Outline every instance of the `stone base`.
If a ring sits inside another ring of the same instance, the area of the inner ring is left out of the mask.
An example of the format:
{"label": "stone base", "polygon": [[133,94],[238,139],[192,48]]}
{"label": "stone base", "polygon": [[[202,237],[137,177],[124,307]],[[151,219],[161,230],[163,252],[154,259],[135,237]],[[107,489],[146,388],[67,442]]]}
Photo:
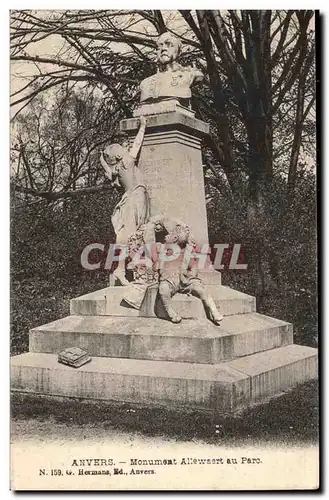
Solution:
{"label": "stone base", "polygon": [[[124,287],[114,286],[116,287],[109,287],[75,298],[70,301],[70,314],[75,315],[136,317],[143,313],[135,309],[124,306],[122,301],[124,296]],[[207,290],[212,296],[217,306],[223,315],[243,314],[256,311],[256,302],[254,297],[245,294],[224,286],[207,285]],[[204,308],[201,301],[194,297],[190,297],[184,294],[176,294],[172,300],[172,304],[176,312],[184,319],[201,319],[205,318]]]}
{"label": "stone base", "polygon": [[[220,274],[206,271],[203,280],[210,284],[206,285],[224,316],[220,326],[216,326],[206,319],[202,304],[199,299],[178,294],[173,298],[173,307],[185,319],[179,324],[152,317],[141,317],[140,311],[120,305],[126,287],[109,287],[71,300],[71,315],[31,330],[29,340],[29,353],[13,357],[11,361],[11,384],[13,390],[47,396],[63,396],[75,398],[116,401],[157,406],[162,405],[220,411],[224,413],[238,410],[250,404],[258,403],[317,376],[317,349],[292,344],[293,330],[291,324],[255,312],[255,298],[215,283],[220,281]],[[64,348],[77,346],[84,349],[93,357],[91,362],[79,368],[68,367],[57,362],[57,356]]]}
{"label": "stone base", "polygon": [[194,117],[195,113],[192,109],[181,106],[178,100],[172,99],[162,101],[149,104],[145,103],[138,106],[133,112],[133,117],[148,116],[153,115],[157,115],[170,112],[177,112],[189,116]]}
{"label": "stone base", "polygon": [[288,323],[256,313],[241,315],[235,315],[224,317],[220,327],[214,325],[208,320],[185,320],[178,324],[156,318],[126,318],[102,316],[70,316],[39,327],[31,330],[29,348],[30,352],[45,353],[57,353],[66,348],[76,346],[86,350],[92,356],[153,360],[176,361],[215,364],[225,360],[229,360],[266,350],[291,344],[293,340],[292,325]]}
{"label": "stone base", "polygon": [[140,403],[155,406],[162,405],[180,407],[189,407],[227,412],[238,410],[265,397],[272,396],[299,383],[304,382],[317,376],[317,349],[295,345],[291,345],[244,357],[237,360],[215,365],[129,359],[105,358],[101,357],[95,358],[88,364],[76,369],[58,363],[56,354],[29,353],[13,357],[11,361],[11,376],[12,390],[29,393],[87,399],[111,400],[130,403]]}

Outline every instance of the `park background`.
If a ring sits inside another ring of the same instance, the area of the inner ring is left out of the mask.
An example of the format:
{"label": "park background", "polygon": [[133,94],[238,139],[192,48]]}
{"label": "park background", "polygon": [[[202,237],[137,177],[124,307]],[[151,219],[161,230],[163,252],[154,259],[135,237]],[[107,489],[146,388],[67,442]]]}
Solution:
{"label": "park background", "polygon": [[[28,351],[28,329],[69,314],[69,299],[107,285],[108,271],[86,271],[80,264],[81,251],[90,242],[113,243],[115,239],[110,217],[121,193],[106,182],[99,160],[100,152],[107,143],[125,139],[118,133],[120,120],[131,116],[138,101],[138,82],[156,72],[154,51],[156,36],[167,29],[182,39],[181,65],[194,65],[204,73],[205,81],[193,89],[192,105],[197,117],[210,124],[211,138],[202,146],[210,243],[241,243],[248,271],[223,270],[223,284],[257,297],[257,311],[294,323],[294,343],[317,346],[317,211],[315,88],[315,27],[319,25],[314,11],[107,11],[11,11],[11,89],[12,111],[10,200],[11,210],[11,354]],[[297,394],[294,405],[302,400]]]}

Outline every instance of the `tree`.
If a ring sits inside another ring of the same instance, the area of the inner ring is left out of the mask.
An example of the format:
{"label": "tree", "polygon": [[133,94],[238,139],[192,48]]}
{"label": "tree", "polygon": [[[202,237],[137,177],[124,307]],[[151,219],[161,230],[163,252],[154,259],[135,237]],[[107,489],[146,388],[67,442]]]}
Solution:
{"label": "tree", "polygon": [[28,112],[22,113],[15,119],[14,130],[12,137],[12,169],[11,184],[15,190],[30,196],[44,198],[50,201],[112,188],[104,183],[104,174],[99,161],[100,149],[107,142],[115,139],[115,129],[114,124],[117,118],[114,110],[104,107],[103,102],[93,88],[88,90],[67,89],[61,87],[52,99],[43,93],[36,96],[29,106]]}
{"label": "tree", "polygon": [[[283,115],[296,116],[284,135],[289,137],[290,160],[288,192],[293,193],[295,176],[305,123],[314,104],[314,76],[309,70],[314,63],[314,31],[310,26],[314,11],[227,11],[207,10],[171,12],[151,11],[13,11],[12,16],[12,61],[29,62],[35,64],[38,69],[24,90],[15,92],[13,105],[24,105],[41,92],[65,83],[72,85],[81,84],[101,89],[111,102],[118,105],[125,116],[130,116],[137,99],[138,82],[156,70],[152,55],[157,35],[165,30],[173,31],[184,43],[182,59],[187,62],[193,61],[205,72],[206,84],[195,91],[194,102],[198,113],[212,124],[212,138],[208,145],[211,151],[213,165],[218,163],[224,171],[230,188],[233,192],[244,174],[248,177],[250,200],[250,217],[262,205],[264,193],[273,176],[274,160],[280,155],[273,140],[275,130]],[[31,50],[32,44],[37,45],[52,37],[60,48],[57,55],[44,56]],[[236,161],[242,153],[244,162]],[[286,114],[287,102],[291,108]]]}

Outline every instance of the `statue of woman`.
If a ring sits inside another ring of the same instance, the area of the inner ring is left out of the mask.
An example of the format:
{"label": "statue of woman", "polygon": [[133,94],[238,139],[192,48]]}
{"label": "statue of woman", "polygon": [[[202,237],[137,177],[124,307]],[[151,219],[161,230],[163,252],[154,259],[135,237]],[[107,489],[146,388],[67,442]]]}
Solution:
{"label": "statue of woman", "polygon": [[[114,144],[107,146],[101,155],[100,160],[106,175],[114,185],[122,186],[125,191],[121,199],[114,209],[111,220],[116,234],[116,244],[126,246],[130,235],[136,232],[142,224],[145,224],[149,218],[149,200],[146,188],[142,180],[142,175],[138,165],[138,157],[145,133],[146,123],[145,117],[141,117],[139,131],[130,150],[118,144]],[[117,267],[113,273],[119,281],[121,285],[129,285],[126,274],[125,260],[120,260]]]}

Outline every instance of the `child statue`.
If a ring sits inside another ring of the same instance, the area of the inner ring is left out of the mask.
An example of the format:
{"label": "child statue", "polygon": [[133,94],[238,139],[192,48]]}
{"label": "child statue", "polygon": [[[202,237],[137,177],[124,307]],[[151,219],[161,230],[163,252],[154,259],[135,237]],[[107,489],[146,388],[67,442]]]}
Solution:
{"label": "child statue", "polygon": [[[212,297],[208,294],[204,285],[198,274],[198,264],[197,259],[192,259],[188,262],[184,263],[185,251],[189,245],[192,254],[196,252],[196,244],[187,225],[161,216],[155,216],[146,224],[139,229],[138,234],[139,245],[143,245],[147,244],[149,248],[154,250],[157,244],[174,244],[178,246],[180,250],[180,254],[178,258],[168,261],[161,261],[157,251],[149,252],[153,260],[153,268],[157,272],[153,275],[158,283],[158,296],[164,308],[169,320],[174,323],[181,323],[181,318],[173,309],[171,303],[171,298],[178,293],[182,293],[194,296],[201,300],[205,309],[207,315],[214,324],[219,325],[223,317],[218,310]],[[130,240],[135,245],[130,255],[133,264],[134,252],[138,252],[138,247],[134,234]]]}

